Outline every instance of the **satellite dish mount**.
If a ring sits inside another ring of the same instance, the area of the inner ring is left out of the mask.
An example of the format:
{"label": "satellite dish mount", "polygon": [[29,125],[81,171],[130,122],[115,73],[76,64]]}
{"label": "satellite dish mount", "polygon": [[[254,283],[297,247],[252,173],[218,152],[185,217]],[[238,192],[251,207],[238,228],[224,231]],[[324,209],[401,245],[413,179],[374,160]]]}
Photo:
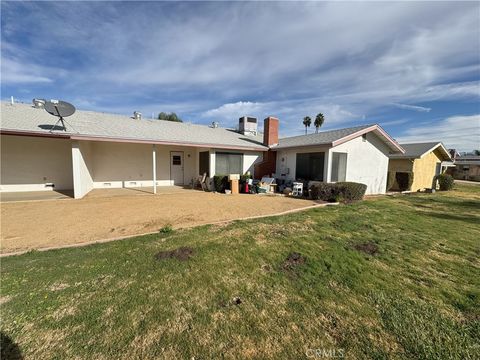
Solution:
{"label": "satellite dish mount", "polygon": [[67,131],[65,123],[69,125],[72,129],[74,127],[63,118],[72,115],[76,110],[74,106],[70,103],[58,100],[52,100],[50,101],[46,101],[44,105],[45,110],[52,115],[58,117],[56,122],[50,130],[50,134],[57,128],[59,123],[65,132]]}

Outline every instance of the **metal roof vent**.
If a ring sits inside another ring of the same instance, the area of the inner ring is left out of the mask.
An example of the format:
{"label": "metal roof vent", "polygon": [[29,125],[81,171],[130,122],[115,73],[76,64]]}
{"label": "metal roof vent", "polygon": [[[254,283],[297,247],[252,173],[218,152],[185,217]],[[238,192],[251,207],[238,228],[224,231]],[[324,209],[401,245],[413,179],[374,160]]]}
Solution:
{"label": "metal roof vent", "polygon": [[141,120],[142,118],[142,114],[140,112],[136,111],[134,111],[133,116],[133,118],[137,120]]}
{"label": "metal roof vent", "polygon": [[40,99],[34,98],[32,101],[34,109],[35,108],[43,109],[45,106],[46,100],[44,99]]}
{"label": "metal roof vent", "polygon": [[219,123],[214,121],[213,123],[212,121],[211,127],[214,128],[218,128],[219,124]]}

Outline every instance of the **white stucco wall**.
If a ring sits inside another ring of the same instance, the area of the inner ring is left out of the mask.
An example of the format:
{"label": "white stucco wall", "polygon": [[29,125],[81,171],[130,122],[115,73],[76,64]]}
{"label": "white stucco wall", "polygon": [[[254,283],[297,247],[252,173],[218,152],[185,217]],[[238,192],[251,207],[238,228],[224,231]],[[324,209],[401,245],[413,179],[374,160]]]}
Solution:
{"label": "white stucco wall", "polygon": [[87,193],[93,189],[93,162],[92,145],[90,142],[78,141],[72,141],[72,161],[73,173],[74,195],[76,199],[84,197]]}
{"label": "white stucco wall", "polygon": [[[385,143],[373,133],[368,133],[366,141],[363,141],[361,136],[351,140],[345,143],[330,149],[329,153],[336,152],[340,152],[347,153],[347,158],[346,181],[350,181],[362,183],[367,185],[367,189],[366,194],[383,194],[386,190],[386,186],[388,167],[388,157],[389,149]],[[329,179],[331,178],[329,170]]]}
{"label": "white stucco wall", "polygon": [[45,185],[48,183],[54,183],[56,190],[69,190],[73,189],[71,146],[71,140],[20,136],[1,135],[1,160],[0,191],[4,192],[17,191],[36,191],[53,190]]}
{"label": "white stucco wall", "polygon": [[255,165],[256,164],[262,161],[263,157],[263,153],[259,152],[245,152],[243,158],[243,172],[244,174],[249,171],[252,175],[253,177],[254,173],[254,169]]}

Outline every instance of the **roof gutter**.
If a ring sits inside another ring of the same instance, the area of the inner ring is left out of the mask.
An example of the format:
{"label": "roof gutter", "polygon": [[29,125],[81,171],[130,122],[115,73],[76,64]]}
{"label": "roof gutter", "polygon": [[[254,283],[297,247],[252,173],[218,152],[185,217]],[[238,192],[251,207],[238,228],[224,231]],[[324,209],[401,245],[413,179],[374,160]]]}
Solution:
{"label": "roof gutter", "polygon": [[70,139],[70,134],[48,133],[43,133],[31,132],[15,130],[8,130],[0,129],[0,134],[5,135],[25,136],[32,137],[56,138],[69,139]]}
{"label": "roof gutter", "polygon": [[33,137],[56,138],[76,140],[95,141],[127,143],[150,144],[181,146],[207,148],[217,148],[235,150],[263,151],[267,151],[268,147],[244,146],[237,146],[218,144],[186,142],[166,141],[144,140],[129,138],[117,138],[72,134],[50,133],[31,132],[12,130],[6,130],[0,129],[0,134],[8,135],[25,136]]}

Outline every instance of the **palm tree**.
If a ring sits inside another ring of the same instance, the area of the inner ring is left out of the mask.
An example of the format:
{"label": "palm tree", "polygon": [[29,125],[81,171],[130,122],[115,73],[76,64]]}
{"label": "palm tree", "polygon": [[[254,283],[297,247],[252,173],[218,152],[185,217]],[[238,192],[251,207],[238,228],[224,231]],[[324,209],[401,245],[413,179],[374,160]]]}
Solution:
{"label": "palm tree", "polygon": [[305,127],[305,134],[307,134],[307,128],[310,127],[311,123],[311,118],[308,116],[307,116],[303,118],[303,124]]}
{"label": "palm tree", "polygon": [[316,117],[314,123],[314,125],[316,129],[316,133],[318,133],[319,128],[323,125],[324,121],[324,115],[322,113],[318,113]]}

